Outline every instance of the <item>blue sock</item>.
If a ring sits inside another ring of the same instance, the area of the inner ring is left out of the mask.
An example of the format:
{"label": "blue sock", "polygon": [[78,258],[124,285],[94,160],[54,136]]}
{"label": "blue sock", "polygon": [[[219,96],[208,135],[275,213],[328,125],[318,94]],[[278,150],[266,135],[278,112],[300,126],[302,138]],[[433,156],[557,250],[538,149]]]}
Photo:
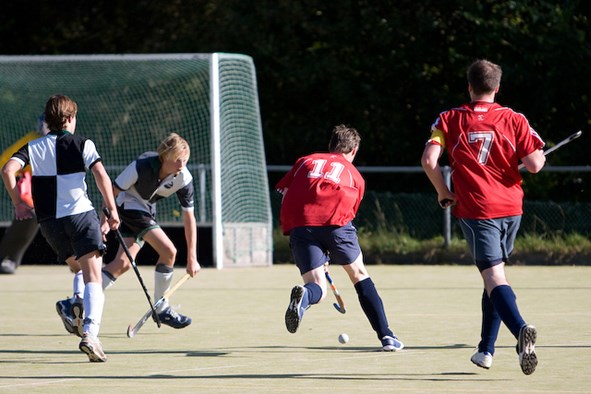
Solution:
{"label": "blue sock", "polygon": [[377,334],[380,340],[385,336],[394,336],[393,332],[389,328],[383,305],[383,303],[371,278],[367,278],[355,284],[355,288],[359,299],[360,304],[372,327]]}
{"label": "blue sock", "polygon": [[495,344],[501,323],[501,319],[490,299],[485,289],[482,296],[482,317],[481,340],[478,346],[478,352],[487,352],[494,356]]}
{"label": "blue sock", "polygon": [[307,291],[306,290],[306,295],[302,300],[301,307],[303,310],[307,309],[310,305],[317,304],[320,300],[322,296],[322,291],[321,287],[317,284],[313,282],[304,285],[304,287]]}
{"label": "blue sock", "polygon": [[516,302],[516,296],[512,289],[509,285],[501,285],[494,288],[491,292],[490,299],[502,321],[509,329],[516,339],[518,338],[521,327],[526,324],[519,312]]}

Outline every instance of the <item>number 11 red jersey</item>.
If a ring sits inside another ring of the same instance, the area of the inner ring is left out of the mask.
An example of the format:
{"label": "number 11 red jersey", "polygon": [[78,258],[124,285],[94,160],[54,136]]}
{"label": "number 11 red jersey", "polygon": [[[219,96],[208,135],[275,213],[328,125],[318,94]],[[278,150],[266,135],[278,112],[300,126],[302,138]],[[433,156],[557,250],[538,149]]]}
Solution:
{"label": "number 11 red jersey", "polygon": [[287,235],[294,227],[311,226],[342,226],[354,219],[364,194],[365,186],[365,181],[353,164],[344,158],[342,154],[324,153],[316,153],[298,159],[292,168],[276,185],[276,189],[284,194],[280,216],[283,233]]}

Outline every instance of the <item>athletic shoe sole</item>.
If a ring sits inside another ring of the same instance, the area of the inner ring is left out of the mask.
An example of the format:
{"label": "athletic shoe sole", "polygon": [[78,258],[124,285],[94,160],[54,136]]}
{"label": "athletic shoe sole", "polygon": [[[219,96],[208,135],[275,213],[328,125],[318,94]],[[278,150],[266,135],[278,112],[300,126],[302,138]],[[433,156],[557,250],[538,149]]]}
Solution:
{"label": "athletic shoe sole", "polygon": [[290,299],[290,303],[285,314],[285,322],[287,330],[291,333],[295,333],[299,326],[301,320],[300,318],[299,311],[304,292],[304,288],[301,286],[295,286],[291,292]]}
{"label": "athletic shoe sole", "polygon": [[82,302],[76,302],[72,304],[71,310],[73,317],[74,315],[73,322],[73,329],[72,333],[73,333],[79,337],[83,338],[84,328],[84,310]]}
{"label": "athletic shoe sole", "polygon": [[537,366],[538,362],[535,350],[535,344],[537,337],[537,331],[535,327],[531,325],[526,325],[521,328],[519,335],[518,342],[519,361],[522,371],[525,375],[529,375],[533,373]]}
{"label": "athletic shoe sole", "polygon": [[63,323],[64,327],[68,333],[73,334],[75,334],[77,330],[73,323],[71,319],[66,316],[62,313],[62,309],[60,305],[60,302],[56,302],[56,310]]}
{"label": "athletic shoe sole", "polygon": [[107,358],[106,356],[100,347],[100,345],[94,344],[87,340],[83,339],[79,345],[79,349],[88,356],[90,362],[106,362]]}

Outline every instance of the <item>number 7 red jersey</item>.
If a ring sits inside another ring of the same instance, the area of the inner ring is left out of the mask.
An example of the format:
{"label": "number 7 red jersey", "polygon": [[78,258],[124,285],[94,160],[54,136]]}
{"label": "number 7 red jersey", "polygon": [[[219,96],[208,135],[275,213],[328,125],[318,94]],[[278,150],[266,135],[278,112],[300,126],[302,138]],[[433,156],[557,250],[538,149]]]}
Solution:
{"label": "number 7 red jersey", "polygon": [[452,170],[452,179],[454,191],[458,202],[452,211],[456,217],[474,219],[487,219],[521,215],[522,209],[523,191],[521,187],[522,180],[518,167],[520,160],[524,157],[543,147],[544,143],[530,125],[525,116],[497,103],[475,101],[441,113],[433,125],[431,143],[437,143],[436,134],[442,134]]}
{"label": "number 7 red jersey", "polygon": [[286,236],[294,227],[311,226],[343,226],[354,219],[364,194],[365,186],[365,181],[355,166],[340,154],[332,153],[315,153],[298,159],[292,168],[276,185],[276,189],[284,194],[280,215],[280,220],[283,232]]}

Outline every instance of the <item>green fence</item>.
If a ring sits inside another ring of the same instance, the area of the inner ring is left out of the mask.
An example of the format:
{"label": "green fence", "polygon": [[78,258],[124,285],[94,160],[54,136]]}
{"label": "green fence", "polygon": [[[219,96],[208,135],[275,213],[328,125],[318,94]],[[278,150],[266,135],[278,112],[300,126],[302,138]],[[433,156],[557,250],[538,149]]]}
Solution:
{"label": "green fence", "polygon": [[[356,227],[371,230],[392,230],[419,239],[428,239],[440,235],[444,235],[444,211],[437,206],[435,194],[376,192],[369,191],[361,205],[355,222]],[[542,201],[531,201],[525,200],[521,229],[521,233],[558,235],[572,233],[591,235],[591,203],[581,203]],[[278,193],[272,192],[272,206],[275,226],[279,226],[279,213],[281,197]],[[457,222],[452,216],[451,223],[452,235],[462,236]]]}
{"label": "green fence", "polygon": [[[448,237],[453,236],[461,236],[461,231],[455,219],[451,216],[449,230],[452,234],[446,234],[445,218],[445,211],[438,207],[435,193],[416,193],[376,191],[368,190],[354,222],[357,227],[373,231],[380,230],[390,230],[419,239],[428,239],[438,236]],[[591,202],[573,202],[533,201],[525,199],[524,204],[524,211],[520,234],[559,235],[574,233],[591,236]],[[278,192],[272,191],[272,207],[275,227],[279,225],[279,215],[281,196]],[[383,173],[414,173],[423,171],[418,167],[379,167]],[[591,172],[591,167],[547,167],[543,171],[570,172]],[[368,168],[360,167],[361,173],[376,172],[375,168]],[[278,166],[271,169],[277,172],[289,167]],[[396,184],[396,188],[401,189],[400,184]]]}

